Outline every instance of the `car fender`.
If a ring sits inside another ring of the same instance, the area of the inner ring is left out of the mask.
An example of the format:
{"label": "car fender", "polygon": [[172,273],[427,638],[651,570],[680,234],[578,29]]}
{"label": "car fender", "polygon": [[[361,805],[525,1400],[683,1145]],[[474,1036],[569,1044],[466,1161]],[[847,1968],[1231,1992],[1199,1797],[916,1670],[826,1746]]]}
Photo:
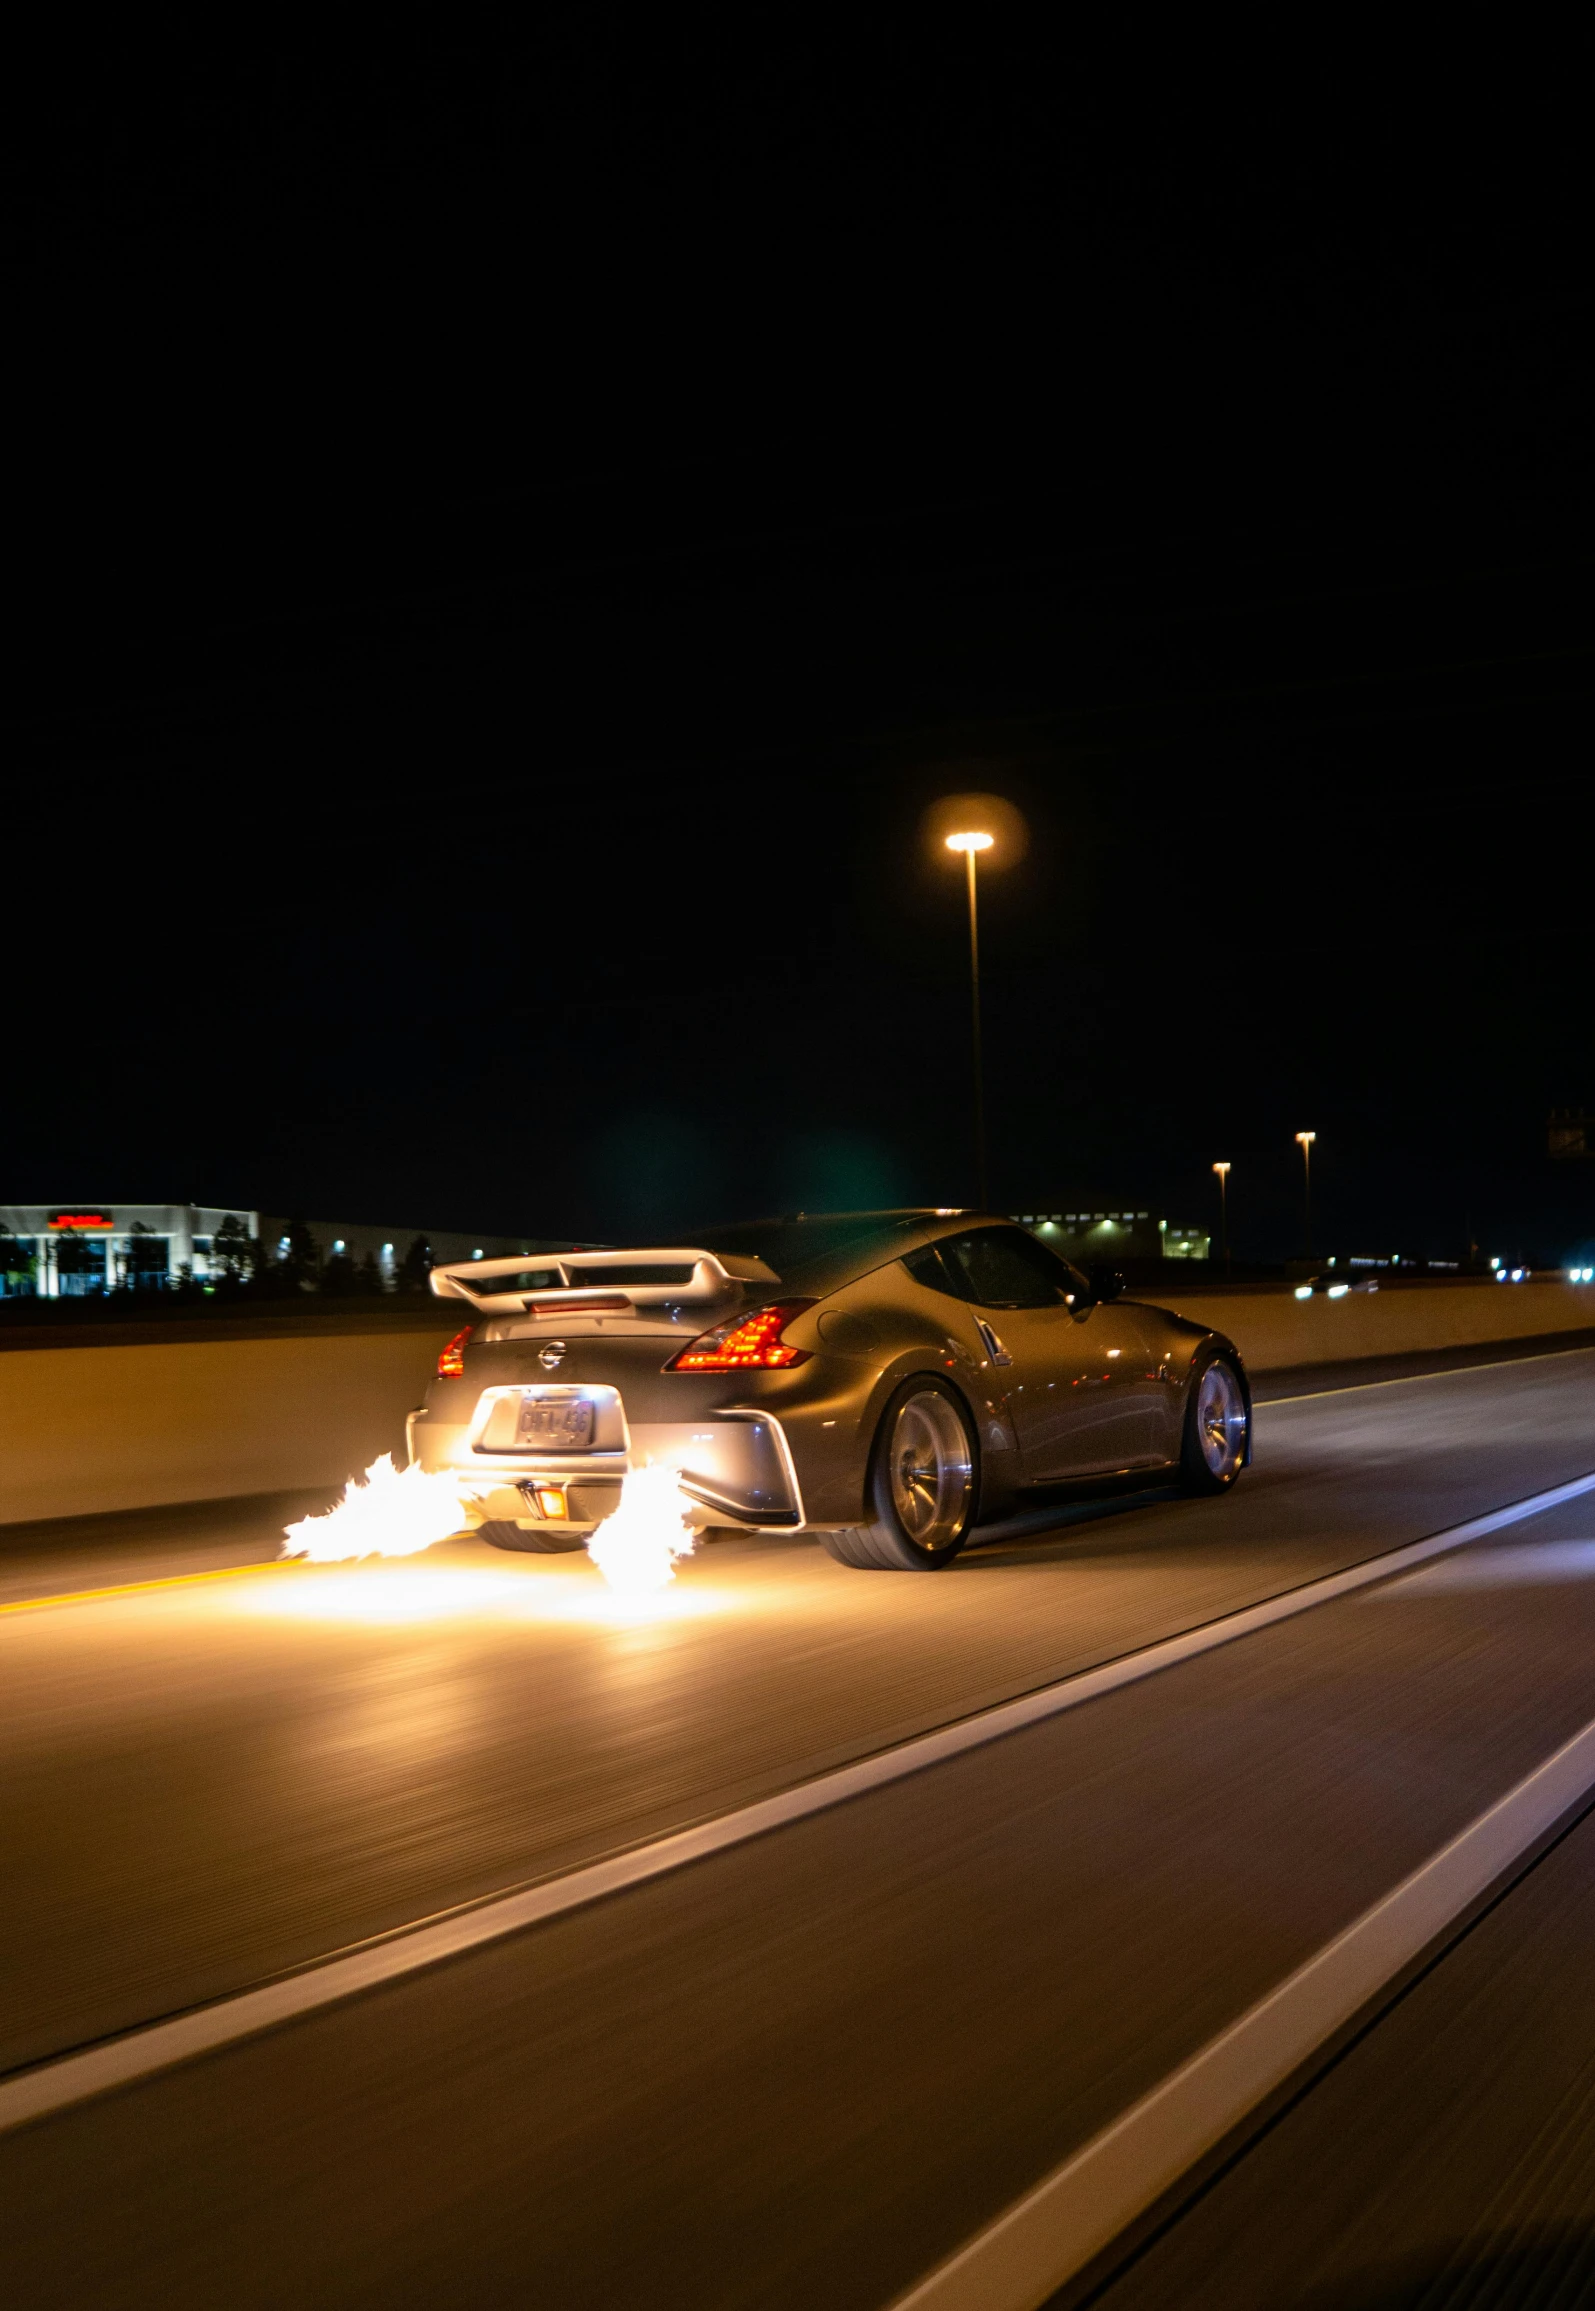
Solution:
{"label": "car fender", "polygon": [[1209,1362],[1220,1356],[1231,1365],[1240,1384],[1246,1409],[1246,1448],[1242,1466],[1249,1466],[1252,1458],[1253,1424],[1253,1400],[1249,1373],[1238,1349],[1229,1337],[1216,1328],[1180,1327],[1195,1334],[1180,1392],[1181,1421],[1192,1383]]}
{"label": "car fender", "polygon": [[[812,1524],[855,1523],[867,1514],[869,1460],[887,1403],[903,1382],[923,1375],[951,1388],[965,1409],[976,1441],[979,1514],[989,1516],[1011,1498],[1017,1476],[1018,1446],[1004,1394],[971,1321],[966,1339],[953,1308],[881,1303],[878,1278],[869,1279],[876,1289],[866,1300],[856,1287],[814,1313],[815,1341],[831,1372],[839,1374],[845,1358],[825,1341],[849,1337],[839,1326],[824,1327],[818,1320],[827,1313],[866,1320],[874,1335],[869,1355],[847,1356],[855,1375],[852,1384],[826,1390],[825,1420],[806,1419],[795,1407],[781,1410]],[[847,1429],[839,1431],[838,1414],[845,1401]],[[844,1307],[857,1293],[861,1304],[855,1310]],[[905,1293],[920,1292],[904,1277]]]}

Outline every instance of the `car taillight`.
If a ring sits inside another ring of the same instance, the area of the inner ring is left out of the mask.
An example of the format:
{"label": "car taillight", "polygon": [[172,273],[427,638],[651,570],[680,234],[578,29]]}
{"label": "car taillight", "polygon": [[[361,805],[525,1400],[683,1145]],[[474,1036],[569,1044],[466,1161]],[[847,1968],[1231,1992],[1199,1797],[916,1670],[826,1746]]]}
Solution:
{"label": "car taillight", "polygon": [[472,1327],[466,1327],[453,1337],[439,1355],[437,1369],[439,1377],[461,1377],[464,1372],[464,1351],[472,1336]]}
{"label": "car taillight", "polygon": [[784,1327],[802,1312],[815,1304],[811,1297],[771,1303],[743,1317],[732,1318],[698,1336],[665,1365],[664,1371],[717,1372],[744,1369],[784,1369],[803,1363],[812,1353],[787,1344],[781,1337]]}

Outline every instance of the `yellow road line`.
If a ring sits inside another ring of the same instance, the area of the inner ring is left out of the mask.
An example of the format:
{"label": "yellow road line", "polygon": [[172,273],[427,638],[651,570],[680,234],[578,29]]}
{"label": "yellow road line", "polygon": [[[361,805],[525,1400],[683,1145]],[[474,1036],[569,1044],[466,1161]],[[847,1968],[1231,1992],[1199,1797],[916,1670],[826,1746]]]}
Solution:
{"label": "yellow road line", "polygon": [[75,1592],[65,1592],[0,1603],[0,1616],[17,1614],[49,1607],[91,1603],[131,1595],[240,1577],[244,1575],[286,1569],[299,1560],[274,1559],[251,1564]]}

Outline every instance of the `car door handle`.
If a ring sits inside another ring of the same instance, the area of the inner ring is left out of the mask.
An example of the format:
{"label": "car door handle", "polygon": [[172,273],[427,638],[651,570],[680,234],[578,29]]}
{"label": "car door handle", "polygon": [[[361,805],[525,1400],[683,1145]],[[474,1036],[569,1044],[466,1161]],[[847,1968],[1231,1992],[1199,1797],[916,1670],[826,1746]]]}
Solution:
{"label": "car door handle", "polygon": [[1013,1359],[1003,1346],[993,1328],[982,1319],[976,1318],[977,1326],[994,1366],[1010,1367]]}

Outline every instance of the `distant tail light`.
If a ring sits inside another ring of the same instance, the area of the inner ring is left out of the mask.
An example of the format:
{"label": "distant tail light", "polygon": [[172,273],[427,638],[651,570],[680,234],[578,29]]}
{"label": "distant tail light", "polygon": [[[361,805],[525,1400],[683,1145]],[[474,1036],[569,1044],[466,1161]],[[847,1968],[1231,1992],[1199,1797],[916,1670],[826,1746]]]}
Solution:
{"label": "distant tail light", "polygon": [[786,1369],[807,1361],[811,1352],[787,1344],[781,1336],[785,1326],[815,1303],[811,1297],[771,1303],[744,1316],[733,1318],[699,1335],[664,1366],[665,1371],[694,1372],[720,1372],[747,1369]]}
{"label": "distant tail light", "polygon": [[439,1378],[462,1377],[464,1372],[464,1351],[472,1336],[473,1327],[468,1326],[455,1335],[439,1354],[437,1371]]}

